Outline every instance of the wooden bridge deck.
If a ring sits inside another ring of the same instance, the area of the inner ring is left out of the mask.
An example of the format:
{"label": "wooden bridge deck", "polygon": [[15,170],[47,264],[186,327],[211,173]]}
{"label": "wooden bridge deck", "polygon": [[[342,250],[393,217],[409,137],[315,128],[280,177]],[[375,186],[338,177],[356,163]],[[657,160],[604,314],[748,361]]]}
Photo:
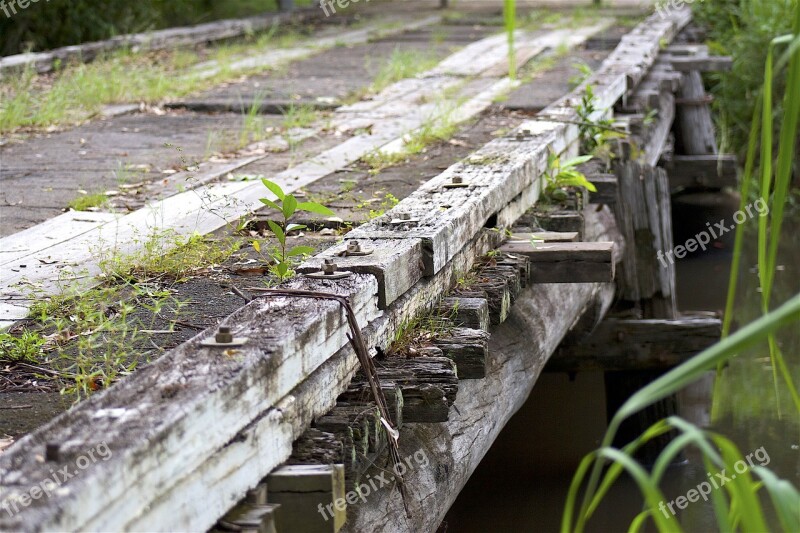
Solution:
{"label": "wooden bridge deck", "polygon": [[[434,531],[507,420],[521,406],[553,353],[554,371],[585,370],[587,347],[617,340],[619,355],[587,364],[603,370],[627,368],[627,355],[658,369],[672,365],[714,341],[718,321],[710,317],[681,321],[674,305],[674,270],[654,266],[656,250],[671,249],[668,173],[653,166],[669,152],[678,77],[664,60],[664,49],[690,21],[689,10],[674,10],[665,18],[654,14],[627,33],[594,73],[572,91],[419,186],[391,209],[346,234],[343,242],[315,255],[297,270],[315,273],[324,259],[333,259],[344,276],[331,279],[297,276],[279,288],[346,296],[374,363],[380,391],[393,420],[376,413],[376,399],[351,342],[353,324],[334,300],[244,291],[253,300],[221,322],[247,342],[231,350],[203,345],[216,331],[209,328],[103,392],[98,393],[23,438],[0,456],[0,506],[15,511],[0,515],[0,530],[189,530],[236,527],[284,531]],[[505,36],[489,36],[470,44],[416,78],[395,83],[370,100],[336,108],[329,128],[350,136],[296,166],[270,177],[288,192],[316,182],[375,151],[396,152],[406,134],[445,117],[433,100],[444,91],[460,91],[461,103],[447,118],[460,123],[485,111],[493,101],[519,85],[506,77]],[[219,169],[211,169],[208,182],[115,220],[68,221],[71,234],[47,247],[23,248],[31,239],[12,235],[13,255],[2,259],[4,293],[12,293],[23,279],[55,294],[60,266],[76,262],[86,274],[85,287],[93,284],[99,267],[87,248],[102,241],[133,250],[136,232],[155,225],[185,233],[208,233],[256,210],[265,191],[258,182],[213,183]],[[603,201],[574,197],[559,211],[539,205],[551,152],[568,159],[580,151],[579,108],[589,86],[594,93],[595,118],[612,117],[631,133],[621,144],[615,174],[601,173]],[[519,33],[517,53],[522,62],[559,46],[575,47],[610,25],[609,19],[575,28]],[[433,310],[448,324],[414,358],[402,359],[384,354],[407,322]],[[403,476],[406,498],[389,486],[362,496],[369,479],[376,480],[394,437],[407,467]],[[53,470],[73,469],[86,450],[105,446],[110,453],[41,498],[30,498],[29,487],[47,486]],[[647,343],[651,332],[664,326],[691,338],[656,354]],[[643,319],[603,321],[616,297],[642,308]],[[30,302],[20,297],[5,319],[11,321],[27,313]],[[347,256],[349,242],[372,249],[369,255]],[[661,106],[655,121],[641,121],[652,104]],[[223,211],[224,218],[207,214],[209,204]],[[227,164],[249,166],[257,155]],[[33,262],[20,273],[19,261]],[[318,509],[328,507],[328,521]]]}

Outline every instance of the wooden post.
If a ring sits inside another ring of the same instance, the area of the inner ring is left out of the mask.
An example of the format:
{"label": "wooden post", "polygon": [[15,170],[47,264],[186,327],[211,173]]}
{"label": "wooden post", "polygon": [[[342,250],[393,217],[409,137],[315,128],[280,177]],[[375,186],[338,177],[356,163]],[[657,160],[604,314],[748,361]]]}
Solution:
{"label": "wooden post", "polygon": [[677,123],[676,134],[679,153],[687,155],[703,155],[716,154],[718,150],[715,138],[715,132],[710,110],[708,105],[709,101],[705,92],[701,76],[697,70],[685,73],[683,83],[676,100],[677,108]]}
{"label": "wooden post", "polygon": [[616,164],[615,170],[618,178],[619,199],[616,208],[617,223],[626,243],[620,271],[617,277],[619,299],[641,309],[642,318],[676,318],[677,310],[675,295],[675,271],[674,264],[667,255],[673,248],[671,223],[670,192],[667,174],[663,169],[650,167],[633,161]]}

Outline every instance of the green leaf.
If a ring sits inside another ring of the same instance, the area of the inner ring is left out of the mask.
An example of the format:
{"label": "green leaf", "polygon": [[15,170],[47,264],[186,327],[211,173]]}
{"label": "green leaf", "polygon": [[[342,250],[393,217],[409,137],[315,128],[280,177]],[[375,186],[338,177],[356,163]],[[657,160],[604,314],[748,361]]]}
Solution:
{"label": "green leaf", "polygon": [[332,216],[336,214],[333,211],[326,207],[318,203],[314,202],[302,202],[297,204],[297,211],[303,211]]}
{"label": "green leaf", "polygon": [[585,156],[580,156],[569,159],[567,161],[561,162],[561,169],[568,169],[578,165],[582,164],[590,160],[595,156],[589,155],[583,155]]}
{"label": "green leaf", "polygon": [[279,185],[264,178],[262,178],[262,182],[279,200],[283,201],[285,194],[282,189]]}
{"label": "green leaf", "polygon": [[264,204],[275,210],[280,211],[281,211],[281,207],[273,201],[265,198],[261,198],[258,200]]}
{"label": "green leaf", "polygon": [[306,227],[308,226],[301,224],[297,224],[291,223],[287,225],[285,230],[286,232],[287,233],[291,231],[295,231],[308,228]]}
{"label": "green leaf", "polygon": [[307,255],[311,254],[316,250],[312,247],[308,246],[299,245],[292,248],[286,253],[286,257],[291,257],[303,255]]}
{"label": "green leaf", "polygon": [[297,202],[294,196],[289,194],[284,197],[283,204],[283,211],[284,218],[288,220],[296,211],[297,206]]}
{"label": "green leaf", "polygon": [[267,222],[271,230],[275,235],[279,242],[283,245],[286,239],[284,231],[278,224],[273,221],[269,220]]}

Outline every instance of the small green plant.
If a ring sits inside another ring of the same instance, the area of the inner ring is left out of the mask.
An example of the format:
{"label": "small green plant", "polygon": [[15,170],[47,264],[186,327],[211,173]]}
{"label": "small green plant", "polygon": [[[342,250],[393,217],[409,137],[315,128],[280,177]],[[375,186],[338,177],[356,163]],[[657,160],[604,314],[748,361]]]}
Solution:
{"label": "small green plant", "polygon": [[594,116],[601,112],[596,106],[596,98],[593,92],[593,87],[590,83],[586,88],[580,104],[576,109],[579,119],[579,133],[581,144],[581,153],[590,154],[604,161],[608,167],[613,156],[613,151],[611,143],[613,139],[625,137],[626,133],[613,127],[613,120],[606,118],[598,118]]}
{"label": "small green plant", "polygon": [[36,363],[40,360],[42,353],[42,347],[46,341],[38,332],[30,331],[24,331],[18,336],[3,332],[0,335],[0,360],[4,360],[11,363],[18,362],[27,362]]}
{"label": "small green plant", "polygon": [[548,169],[545,174],[546,182],[545,193],[546,197],[559,201],[567,198],[565,187],[581,187],[585,188],[591,192],[596,192],[596,188],[586,177],[582,172],[578,171],[575,167],[592,159],[593,156],[588,155],[575,157],[562,162],[559,156],[552,151],[548,156]]}
{"label": "small green plant", "polygon": [[[261,179],[264,185],[277,199],[260,198],[262,203],[278,212],[282,219],[278,221],[268,220],[268,226],[279,244],[269,251],[270,264],[269,266],[270,272],[282,281],[290,277],[294,274],[292,267],[298,259],[313,253],[314,248],[300,245],[288,249],[287,242],[287,234],[291,231],[303,229],[307,226],[289,223],[292,216],[300,212],[308,212],[331,216],[335,214],[330,209],[316,202],[298,202],[293,195],[285,193],[279,185],[266,179]],[[256,240],[252,244],[257,253],[261,253],[261,244]]]}
{"label": "small green plant", "polygon": [[403,162],[408,158],[408,154],[404,152],[395,152],[387,153],[379,150],[375,150],[362,157],[361,161],[367,165],[371,174],[376,174],[384,169]]}
{"label": "small green plant", "polygon": [[575,87],[581,84],[593,74],[592,68],[586,63],[582,61],[574,62],[571,66],[579,72],[569,78],[569,83],[571,87]]}
{"label": "small green plant", "polygon": [[387,351],[388,355],[411,357],[418,355],[421,349],[432,345],[433,339],[445,335],[453,329],[452,316],[442,315],[433,310],[422,313],[410,319],[404,320],[395,331],[392,341]]}
{"label": "small green plant", "polygon": [[76,211],[85,211],[99,207],[106,203],[108,197],[103,193],[95,193],[91,194],[82,194],[68,202],[68,207]]}

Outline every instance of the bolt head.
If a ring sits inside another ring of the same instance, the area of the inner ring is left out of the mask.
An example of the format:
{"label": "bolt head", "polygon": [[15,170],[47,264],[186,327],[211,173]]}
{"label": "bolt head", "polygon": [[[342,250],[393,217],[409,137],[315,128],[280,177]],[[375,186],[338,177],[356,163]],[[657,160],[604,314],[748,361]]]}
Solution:
{"label": "bolt head", "polygon": [[406,212],[402,213],[400,213],[399,218],[402,220],[410,220],[411,216],[411,214]]}
{"label": "bolt head", "polygon": [[463,178],[460,176],[453,176],[452,179],[452,183],[456,184],[460,184],[463,183]]}
{"label": "bolt head", "polygon": [[359,242],[357,241],[349,241],[347,247],[348,252],[357,252],[361,251],[361,247]]}

